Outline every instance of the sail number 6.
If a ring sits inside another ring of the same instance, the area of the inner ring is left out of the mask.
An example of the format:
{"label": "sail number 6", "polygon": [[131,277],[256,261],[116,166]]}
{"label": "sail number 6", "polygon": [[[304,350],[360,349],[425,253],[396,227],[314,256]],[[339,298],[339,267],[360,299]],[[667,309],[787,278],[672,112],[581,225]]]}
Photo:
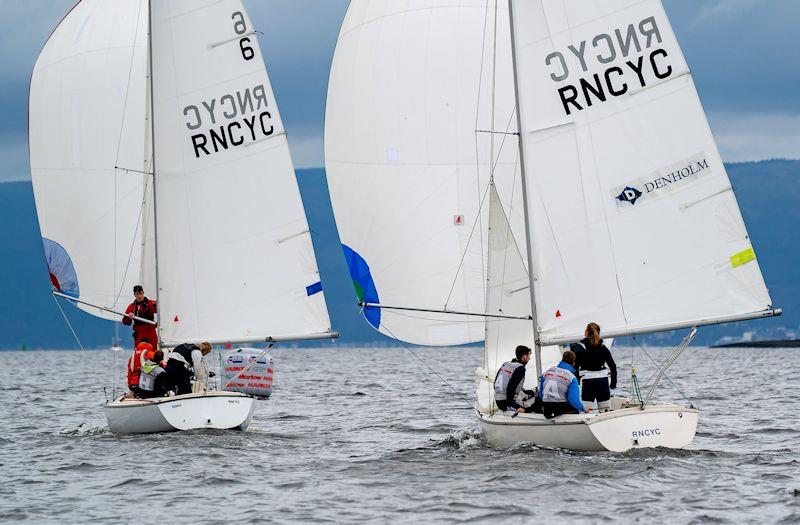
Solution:
{"label": "sail number 6", "polygon": [[[237,35],[243,35],[247,32],[247,28],[243,13],[239,11],[233,13],[231,18],[234,22],[234,30]],[[250,60],[254,58],[255,54],[253,48],[249,45],[251,41],[249,37],[244,37],[239,40],[240,48],[244,60]]]}

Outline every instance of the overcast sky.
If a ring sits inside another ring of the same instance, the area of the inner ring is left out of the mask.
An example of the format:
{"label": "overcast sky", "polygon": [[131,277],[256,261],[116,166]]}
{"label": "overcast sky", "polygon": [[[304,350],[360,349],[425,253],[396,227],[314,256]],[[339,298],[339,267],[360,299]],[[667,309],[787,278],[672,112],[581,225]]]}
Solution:
{"label": "overcast sky", "polygon": [[[665,5],[695,79],[699,92],[724,159],[729,162],[779,157],[800,158],[800,54],[797,40],[800,21],[800,0],[664,0]],[[347,6],[348,0],[244,0],[256,28],[262,30],[261,46],[289,136],[295,164],[299,167],[317,167],[323,164],[322,145],[323,123],[328,74],[339,28]],[[0,133],[0,181],[29,179],[27,152],[27,98],[30,73],[39,52],[52,29],[75,0],[0,0],[3,15],[0,19]]]}

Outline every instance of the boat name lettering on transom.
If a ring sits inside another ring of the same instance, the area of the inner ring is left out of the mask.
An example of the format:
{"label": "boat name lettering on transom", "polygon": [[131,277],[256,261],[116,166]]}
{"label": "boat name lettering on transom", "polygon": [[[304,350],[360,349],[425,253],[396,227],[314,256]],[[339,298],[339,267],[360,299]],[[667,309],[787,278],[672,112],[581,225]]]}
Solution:
{"label": "boat name lettering on transom", "polygon": [[611,195],[616,201],[618,207],[630,208],[640,201],[647,201],[660,196],[668,194],[671,190],[683,188],[707,174],[712,172],[712,166],[705,154],[697,154],[697,155],[674,164],[670,167],[660,170],[649,175],[615,188],[611,189]]}
{"label": "boat name lettering on transom", "polygon": [[599,34],[590,39],[568,45],[566,49],[553,51],[544,57],[544,63],[551,79],[559,85],[557,91],[564,110],[567,115],[607,101],[609,97],[618,97],[671,77],[675,71],[671,63],[671,58],[667,50],[659,45],[663,43],[662,35],[655,17],[651,16],[634,23]]}
{"label": "boat name lettering on transom", "polygon": [[649,437],[654,436],[661,435],[661,428],[652,428],[650,429],[644,429],[640,430],[632,431],[632,438]]}
{"label": "boat name lettering on transom", "polygon": [[208,156],[233,147],[245,145],[275,134],[266,91],[263,83],[255,86],[185,106],[182,111],[185,125],[191,134],[190,141],[195,157]]}

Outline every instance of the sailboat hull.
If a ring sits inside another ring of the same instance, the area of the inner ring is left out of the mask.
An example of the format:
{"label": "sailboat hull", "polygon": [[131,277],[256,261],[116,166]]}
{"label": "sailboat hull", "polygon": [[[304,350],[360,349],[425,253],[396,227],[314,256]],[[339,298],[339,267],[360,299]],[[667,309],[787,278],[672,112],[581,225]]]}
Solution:
{"label": "sailboat hull", "polygon": [[155,433],[199,429],[226,429],[245,430],[251,421],[255,406],[255,398],[235,392],[216,392],[209,392],[143,400],[118,398],[106,404],[104,408],[110,430],[115,433],[122,434]]}
{"label": "sailboat hull", "polygon": [[562,415],[549,421],[540,414],[521,414],[515,417],[497,412],[490,415],[481,414],[480,421],[485,440],[493,447],[508,448],[521,443],[532,443],[540,446],[561,448],[579,451],[603,451],[622,452],[637,448],[682,448],[691,443],[695,436],[699,414],[696,409],[670,404],[647,405],[644,410],[639,407],[623,408],[600,414]]}

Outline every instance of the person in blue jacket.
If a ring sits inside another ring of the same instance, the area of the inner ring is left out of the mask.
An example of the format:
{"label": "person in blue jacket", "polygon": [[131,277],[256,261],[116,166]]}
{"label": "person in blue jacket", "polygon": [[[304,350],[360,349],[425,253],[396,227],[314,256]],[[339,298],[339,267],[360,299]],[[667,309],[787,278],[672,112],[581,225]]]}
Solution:
{"label": "person in blue jacket", "polygon": [[550,419],[563,414],[576,414],[580,412],[588,413],[592,410],[583,404],[580,398],[580,386],[575,374],[574,366],[576,358],[574,351],[568,350],[563,353],[561,362],[547,370],[540,379],[539,386],[539,391],[542,404],[542,411],[546,418]]}

